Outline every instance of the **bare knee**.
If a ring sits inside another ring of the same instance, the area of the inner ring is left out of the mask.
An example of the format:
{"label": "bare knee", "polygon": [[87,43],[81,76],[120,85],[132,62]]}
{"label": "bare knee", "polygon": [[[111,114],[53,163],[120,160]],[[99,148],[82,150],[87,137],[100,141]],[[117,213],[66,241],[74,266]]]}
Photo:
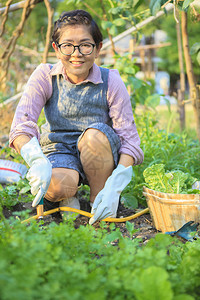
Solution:
{"label": "bare knee", "polygon": [[47,192],[45,196],[46,199],[53,202],[60,201],[64,199],[72,197],[76,194],[78,187],[79,178],[79,174],[76,170],[60,168],[56,168],[52,170],[52,176],[50,184]]}
{"label": "bare knee", "polygon": [[79,143],[78,147],[80,152],[80,157],[83,168],[90,185],[91,187],[91,182],[93,181],[94,177],[99,176],[98,181],[101,178],[108,177],[112,171],[114,167],[114,161],[110,143],[106,135],[100,131],[96,129],[88,129],[84,134],[82,138]]}
{"label": "bare knee", "polygon": [[87,147],[87,151],[88,150],[93,154],[94,154],[98,155],[100,152],[105,151],[104,154],[105,155],[107,151],[111,152],[111,149],[109,141],[106,135],[99,130],[91,128],[86,130],[78,145],[78,148],[80,152],[82,151],[84,147]]}

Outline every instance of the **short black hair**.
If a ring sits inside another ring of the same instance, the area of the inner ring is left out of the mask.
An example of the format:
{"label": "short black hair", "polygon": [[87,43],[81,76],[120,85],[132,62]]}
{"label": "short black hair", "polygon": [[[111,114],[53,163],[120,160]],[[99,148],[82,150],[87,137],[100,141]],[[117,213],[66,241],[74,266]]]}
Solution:
{"label": "short black hair", "polygon": [[58,43],[61,34],[61,30],[66,26],[81,25],[85,25],[89,27],[89,29],[90,33],[93,38],[96,45],[98,46],[101,41],[102,43],[103,38],[102,34],[98,26],[89,13],[83,10],[72,10],[72,11],[65,12],[67,11],[63,11],[58,20],[54,22],[54,29],[52,35],[52,42]]}

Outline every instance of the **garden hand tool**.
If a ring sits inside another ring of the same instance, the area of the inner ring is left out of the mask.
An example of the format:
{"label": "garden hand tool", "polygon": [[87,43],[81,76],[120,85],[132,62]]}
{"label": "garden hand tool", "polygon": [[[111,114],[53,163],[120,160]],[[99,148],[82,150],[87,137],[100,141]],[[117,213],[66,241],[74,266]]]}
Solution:
{"label": "garden hand tool", "polygon": [[44,214],[44,201],[43,196],[40,200],[40,202],[38,203],[36,208],[37,212],[38,219],[42,219]]}
{"label": "garden hand tool", "polygon": [[39,203],[41,199],[46,193],[48,189],[50,183],[52,172],[52,168],[51,164],[47,158],[43,153],[36,137],[33,137],[32,139],[21,148],[21,155],[29,166],[30,168],[26,176],[26,177],[29,181],[29,183],[31,187],[31,193],[36,196],[33,201],[32,206],[34,207]]}
{"label": "garden hand tool", "polygon": [[193,189],[199,189],[200,191],[200,181],[195,181],[197,182],[193,183],[192,188]]}
{"label": "garden hand tool", "polygon": [[194,223],[194,221],[189,221],[176,231],[168,232],[165,233],[173,236],[176,235],[181,237],[189,241],[193,241],[200,237],[197,233],[197,228],[199,224],[198,223]]}
{"label": "garden hand tool", "polygon": [[91,225],[98,220],[100,220],[104,219],[108,217],[115,217],[116,215],[119,202],[119,198],[122,191],[128,184],[131,180],[132,176],[132,166],[127,167],[127,168],[120,164],[119,164],[108,179],[107,180],[103,189],[97,195],[93,204],[91,212],[91,213],[95,215],[89,220],[89,224]]}

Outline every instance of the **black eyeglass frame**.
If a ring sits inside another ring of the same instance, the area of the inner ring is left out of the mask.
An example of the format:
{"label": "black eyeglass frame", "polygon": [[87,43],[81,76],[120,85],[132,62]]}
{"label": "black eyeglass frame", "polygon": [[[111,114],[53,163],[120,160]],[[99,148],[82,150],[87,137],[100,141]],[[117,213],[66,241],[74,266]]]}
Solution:
{"label": "black eyeglass frame", "polygon": [[[72,55],[75,51],[76,48],[78,48],[79,52],[80,53],[85,56],[89,55],[94,51],[94,47],[97,45],[89,42],[83,43],[82,43],[78,45],[74,45],[70,43],[65,42],[60,44],[56,43],[56,44],[62,54],[68,56]],[[89,44],[93,46],[92,50],[91,52],[87,54],[83,54],[80,50],[80,46],[84,44]],[[74,47],[73,51],[69,54],[66,54],[62,52],[61,47],[63,44],[69,44],[73,46]]]}

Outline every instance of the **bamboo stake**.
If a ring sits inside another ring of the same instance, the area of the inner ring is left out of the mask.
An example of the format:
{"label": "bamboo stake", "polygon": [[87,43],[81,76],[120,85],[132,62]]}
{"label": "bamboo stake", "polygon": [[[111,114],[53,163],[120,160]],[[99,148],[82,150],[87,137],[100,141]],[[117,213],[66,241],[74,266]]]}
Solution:
{"label": "bamboo stake", "polygon": [[9,8],[12,2],[12,0],[8,0],[6,4],[6,10],[4,11],[2,24],[1,25],[0,36],[1,38],[5,30],[5,26],[6,20],[7,22]]}
{"label": "bamboo stake", "polygon": [[200,92],[196,84],[191,57],[189,51],[189,41],[187,29],[187,12],[183,11],[181,13],[182,20],[181,25],[182,32],[183,46],[185,61],[187,74],[190,90],[190,96],[193,100],[192,102],[196,124],[197,136],[200,141]]}
{"label": "bamboo stake", "polygon": [[47,11],[48,17],[48,26],[46,36],[46,40],[45,47],[43,55],[43,61],[41,62],[46,63],[49,49],[51,37],[52,27],[53,19],[53,15],[54,11],[51,6],[49,0],[44,0]]}
{"label": "bamboo stake", "polygon": [[[23,9],[25,5],[26,1],[26,0],[10,5],[8,11],[8,12],[17,11],[15,10]],[[44,1],[42,0],[31,0],[30,5],[29,3],[30,7],[34,6],[39,3]],[[8,6],[0,8],[0,14],[2,14],[6,11],[7,7]]]}

